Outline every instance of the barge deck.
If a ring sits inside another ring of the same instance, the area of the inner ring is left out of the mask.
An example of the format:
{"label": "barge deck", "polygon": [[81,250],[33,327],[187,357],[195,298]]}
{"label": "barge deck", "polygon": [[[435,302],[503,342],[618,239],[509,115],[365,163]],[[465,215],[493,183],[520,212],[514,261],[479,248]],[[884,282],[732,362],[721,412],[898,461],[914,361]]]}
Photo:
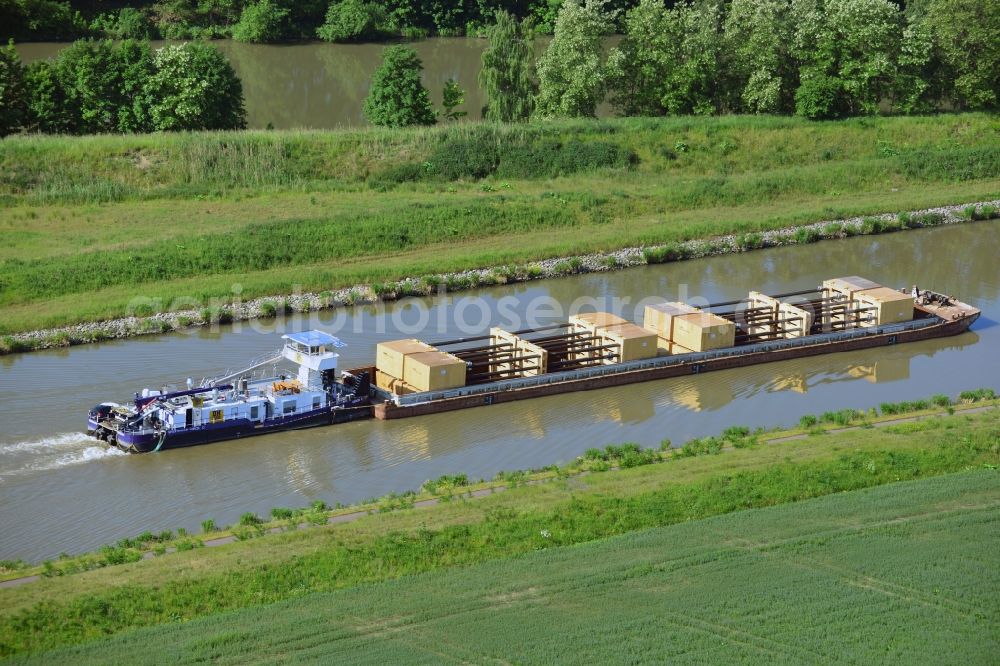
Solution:
{"label": "barge deck", "polygon": [[[918,318],[907,322],[742,345],[713,351],[663,356],[649,359],[488,383],[447,390],[397,395],[374,387],[374,417],[382,420],[404,418],[490,405],[570,392],[590,390],[818,355],[859,350],[951,336],[965,332],[980,315],[979,309],[951,299],[947,304],[916,304]],[[350,372],[374,372],[374,368],[360,368]]]}

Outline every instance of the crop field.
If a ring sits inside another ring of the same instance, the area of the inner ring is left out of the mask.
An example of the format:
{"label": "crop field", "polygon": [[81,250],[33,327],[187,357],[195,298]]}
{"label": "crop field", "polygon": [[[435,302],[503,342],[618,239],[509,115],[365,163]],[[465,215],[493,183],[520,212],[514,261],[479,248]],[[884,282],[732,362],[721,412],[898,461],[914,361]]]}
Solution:
{"label": "crop field", "polygon": [[0,657],[86,643],[111,634],[296,599],[312,593],[339,590],[446,568],[475,565],[561,546],[572,552],[587,542],[646,529],[680,524],[746,509],[762,508],[858,489],[986,467],[994,470],[1000,462],[1000,411],[992,407],[978,413],[945,415],[917,422],[897,432],[883,427],[819,435],[780,444],[755,444],[722,453],[717,449],[691,452],[662,463],[524,486],[474,500],[454,499],[431,507],[400,509],[341,525],[287,532],[217,548],[181,552],[139,562],[43,580],[23,587],[0,590]]}
{"label": "crop field", "polygon": [[232,296],[237,283],[243,299],[302,290],[323,291],[358,284],[737,232],[750,232],[822,220],[1000,197],[1000,122],[990,115],[964,114],[921,118],[868,118],[816,124],[793,118],[752,117],[629,119],[502,126],[470,125],[431,129],[78,137],[11,137],[0,143],[0,315],[0,334],[124,315],[135,296],[161,301],[160,309]]}
{"label": "crop field", "polygon": [[863,490],[623,535],[574,547],[545,549],[518,557],[325,594],[309,594],[293,601],[180,624],[175,623],[36,657],[25,663],[81,663],[164,662],[263,663],[297,661],[372,663],[484,663],[621,662],[806,663],[819,661],[989,664],[1000,650],[1000,567],[1000,477],[995,470],[981,470]]}

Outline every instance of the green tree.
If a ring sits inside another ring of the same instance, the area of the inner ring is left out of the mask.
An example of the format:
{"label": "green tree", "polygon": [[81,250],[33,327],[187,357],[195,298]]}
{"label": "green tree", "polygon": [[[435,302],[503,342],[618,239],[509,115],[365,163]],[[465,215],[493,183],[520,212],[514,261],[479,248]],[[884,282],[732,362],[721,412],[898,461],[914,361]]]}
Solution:
{"label": "green tree", "polygon": [[464,91],[455,79],[449,78],[444,85],[442,93],[442,105],[444,109],[443,117],[453,121],[458,119],[467,115],[467,111],[456,111],[455,109],[465,103],[464,95]]}
{"label": "green tree", "polygon": [[264,43],[277,42],[290,37],[292,32],[289,8],[280,2],[273,0],[258,0],[246,5],[243,9],[239,20],[233,28],[232,35],[234,40],[243,42],[258,43]]}
{"label": "green tree", "polygon": [[25,83],[25,69],[12,41],[5,47],[0,49],[0,137],[6,136],[17,131],[25,125],[27,118],[27,89]]}
{"label": "green tree", "polygon": [[950,96],[959,108],[980,109],[997,109],[1000,104],[1000,0],[930,0],[926,7],[926,18],[935,46],[939,51],[950,81]]}
{"label": "green tree", "polygon": [[880,101],[891,95],[902,33],[902,18],[898,7],[887,0],[826,0],[824,5],[817,0],[796,0],[793,7],[793,18],[797,27],[795,42],[802,63],[800,69],[801,91],[796,91],[796,108],[798,113],[812,117],[833,117],[846,114],[869,114],[877,112]]}
{"label": "green tree", "polygon": [[241,82],[229,63],[215,47],[204,43],[187,43],[159,48],[153,56],[154,72],[147,81],[143,93],[148,101],[152,127],[157,130],[237,129],[245,127],[245,114]]}
{"label": "green tree", "polygon": [[722,41],[722,9],[720,4],[713,0],[702,0],[694,3],[676,5],[671,12],[677,28],[679,48],[665,82],[662,104],[671,114],[709,114],[721,110],[727,90],[723,80],[721,63]]}
{"label": "green tree", "polygon": [[60,52],[56,62],[56,72],[64,95],[66,110],[71,121],[70,132],[80,134],[113,132],[118,130],[118,111],[122,104],[121,90],[122,62],[119,51],[111,40],[80,40]]}
{"label": "green tree", "polygon": [[151,50],[148,41],[126,40],[118,46],[120,61],[120,80],[118,84],[118,93],[117,132],[147,132],[152,130],[153,126],[149,111],[149,100],[146,95],[145,85],[154,72],[154,64]]}
{"label": "green tree", "polygon": [[535,115],[542,118],[571,117],[594,117],[598,103],[603,99],[605,89],[605,70],[602,60],[602,37],[612,29],[612,17],[605,9],[608,0],[564,0],[556,21],[554,37],[538,63],[539,91],[536,101]]}
{"label": "green tree", "polygon": [[741,109],[754,113],[789,113],[794,111],[794,94],[799,85],[798,65],[792,50],[795,27],[791,19],[791,0],[733,0],[724,23],[724,45],[731,58],[729,66],[737,85]]}
{"label": "green tree", "polygon": [[725,89],[720,62],[721,52],[721,7],[713,0],[705,0],[691,4],[679,4],[669,10],[653,0],[644,0],[627,14],[625,24],[627,35],[618,48],[612,50],[608,64],[608,79],[612,103],[623,115],[708,114],[722,109]]}
{"label": "green tree", "polygon": [[70,2],[54,0],[0,0],[0,40],[14,39],[21,41],[66,40],[91,34],[86,21],[79,12],[73,9]]}
{"label": "green tree", "polygon": [[640,0],[639,4],[627,13],[624,24],[625,35],[621,43],[611,51],[608,60],[608,83],[612,104],[622,116],[658,116],[666,113],[662,98],[665,83],[675,63],[676,49],[680,36],[668,9],[659,0]]}
{"label": "green tree", "polygon": [[55,61],[41,60],[32,63],[27,67],[26,82],[28,91],[27,128],[33,130],[50,134],[70,132],[73,124],[66,102],[66,95],[56,70]]}
{"label": "green tree", "polygon": [[387,20],[386,12],[379,4],[360,0],[341,0],[331,3],[327,11],[325,22],[317,30],[317,35],[323,40],[333,42],[345,42],[377,39],[385,33],[384,25]]}
{"label": "green tree", "polygon": [[415,51],[410,48],[402,46],[390,46],[383,52],[383,61],[374,74],[370,91],[364,102],[363,109],[366,118],[374,125],[393,127],[401,127],[415,125],[433,125],[437,120],[430,102],[428,92],[421,82],[422,64]]}
{"label": "green tree", "polygon": [[907,12],[906,21],[897,58],[897,66],[895,79],[892,83],[892,104],[895,109],[904,113],[928,112],[934,109],[936,101],[940,99],[943,88],[942,83],[937,73],[941,68],[941,62],[935,51],[931,27],[923,17],[917,14]]}
{"label": "green tree", "polygon": [[554,33],[559,12],[564,0],[533,0],[530,8],[529,19],[539,34],[544,34],[549,35]]}
{"label": "green tree", "polygon": [[487,101],[482,116],[489,121],[514,122],[527,120],[532,112],[536,86],[534,79],[533,35],[527,21],[519,23],[514,15],[504,10],[496,14],[496,23],[487,29],[488,48],[483,52],[479,80],[480,86],[484,89]]}

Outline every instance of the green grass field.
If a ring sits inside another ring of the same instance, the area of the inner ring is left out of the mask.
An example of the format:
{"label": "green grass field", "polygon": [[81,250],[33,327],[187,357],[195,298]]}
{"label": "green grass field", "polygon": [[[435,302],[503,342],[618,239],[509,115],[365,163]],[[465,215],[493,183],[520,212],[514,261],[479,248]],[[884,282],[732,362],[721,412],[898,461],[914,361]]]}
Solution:
{"label": "green grass field", "polygon": [[1000,122],[993,116],[967,114],[916,118],[870,118],[824,123],[769,117],[633,119],[567,122],[508,127],[466,125],[434,129],[79,137],[10,137],[0,143],[0,229],[6,241],[0,251],[0,334],[125,315],[135,296],[158,300],[160,310],[231,295],[234,283],[242,286],[242,298],[289,293],[295,288],[317,291],[435,273],[729,233],[755,231],[827,219],[1000,197]]}
{"label": "green grass field", "polygon": [[[898,428],[865,429],[821,435],[775,444],[759,444],[715,454],[680,456],[663,463],[550,481],[472,500],[455,499],[432,507],[403,509],[363,518],[353,523],[283,533],[216,548],[175,553],[141,562],[48,579],[18,588],[0,590],[0,655],[24,654],[83,643],[130,630],[235,611],[447,568],[474,565],[524,556],[543,548],[576,552],[584,543],[637,531],[680,524],[738,511],[773,506],[848,491],[1000,464],[1000,410],[991,408],[976,413],[939,416]],[[236,646],[204,637],[206,649],[235,654]],[[976,570],[969,570],[969,584],[987,584]],[[935,570],[934,558],[924,560],[919,571]]]}
{"label": "green grass field", "polygon": [[356,663],[651,663],[680,662],[745,663],[877,662],[990,664],[1000,649],[1000,604],[995,593],[1000,583],[1000,477],[995,470],[982,470],[858,491],[639,532],[565,548],[553,548],[466,568],[451,569],[327,594],[315,593],[284,603],[136,632],[62,651],[41,654],[25,663],[287,663],[291,662]]}

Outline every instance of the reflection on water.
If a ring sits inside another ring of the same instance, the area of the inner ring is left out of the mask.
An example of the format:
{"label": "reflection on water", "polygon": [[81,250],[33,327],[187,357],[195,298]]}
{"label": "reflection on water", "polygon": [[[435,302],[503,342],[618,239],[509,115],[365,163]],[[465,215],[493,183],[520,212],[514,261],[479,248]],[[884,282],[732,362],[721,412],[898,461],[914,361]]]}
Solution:
{"label": "reflection on water", "polygon": [[[276,348],[277,335],[225,328],[220,332],[196,331],[0,358],[0,520],[0,558],[36,559],[89,548],[149,529],[196,528],[206,518],[229,524],[247,510],[265,514],[274,506],[303,506],[314,500],[345,504],[394,491],[418,488],[424,481],[450,472],[490,478],[498,471],[536,467],[568,461],[590,447],[630,441],[653,447],[666,437],[679,444],[738,423],[752,427],[795,423],[802,414],[918,398],[983,386],[1000,387],[1000,327],[992,323],[1000,319],[1000,221],[830,242],[480,290],[474,293],[493,309],[500,298],[516,296],[522,316],[530,298],[546,294],[566,304],[584,295],[638,299],[652,294],[675,300],[684,293],[718,301],[743,297],[750,288],[775,293],[815,286],[830,276],[860,274],[891,286],[919,284],[953,294],[985,310],[973,331],[951,338],[781,362],[396,421],[368,421],[139,456],[107,455],[91,460],[101,450],[80,435],[87,409],[105,398],[125,398],[137,389],[213,374]],[[349,345],[341,351],[343,367],[370,363],[375,341],[399,337],[392,329],[378,330],[378,308],[358,307],[339,313],[322,313],[324,323],[346,322],[338,333]],[[386,306],[391,313],[414,305],[412,300]],[[451,324],[431,340],[457,336]]]}

